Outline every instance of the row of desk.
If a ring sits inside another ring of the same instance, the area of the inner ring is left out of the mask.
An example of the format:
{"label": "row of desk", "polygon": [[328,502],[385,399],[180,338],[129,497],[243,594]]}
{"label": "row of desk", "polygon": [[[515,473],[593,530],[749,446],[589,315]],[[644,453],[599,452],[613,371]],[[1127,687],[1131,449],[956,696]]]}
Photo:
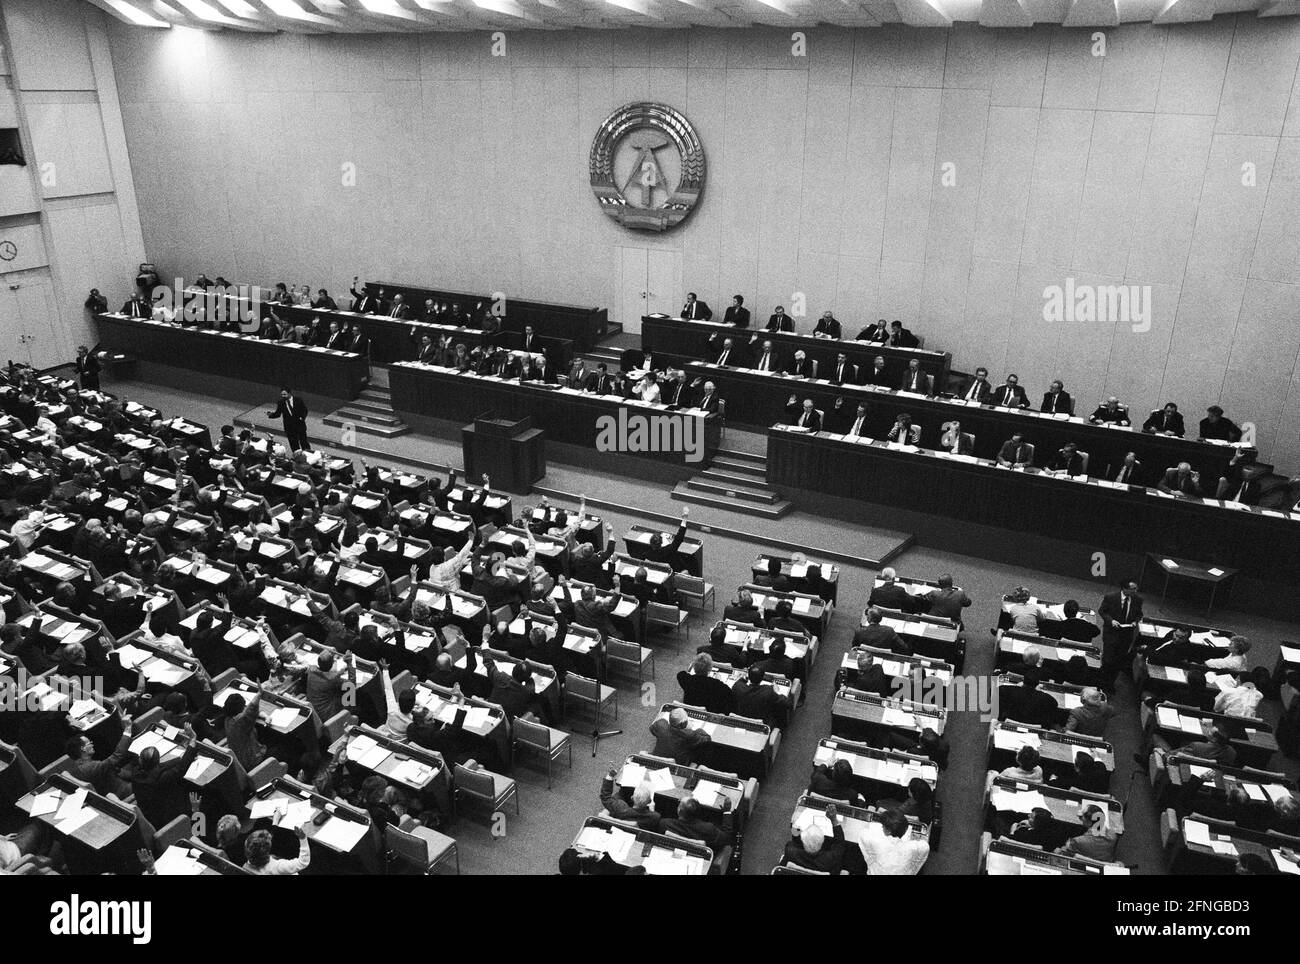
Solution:
{"label": "row of desk", "polygon": [[1245,575],[1270,582],[1294,584],[1300,577],[1300,528],[1295,517],[1276,511],[1225,505],[1214,501],[1167,496],[1153,490],[1071,479],[1042,472],[1003,469],[980,460],[801,432],[773,426],[768,435],[768,482],[775,486],[805,490],[995,527],[1087,542],[1091,547],[1142,554],[1152,551],[1238,569]]}
{"label": "row of desk", "polygon": [[102,314],[95,316],[101,349],[125,353],[148,362],[228,378],[235,377],[269,386],[280,387],[336,399],[355,399],[366,385],[369,375],[367,358],[357,354],[291,344],[281,344],[231,332],[221,332],[146,319],[132,319],[120,314]]}
{"label": "row of desk", "polygon": [[926,447],[939,448],[943,423],[959,420],[963,431],[974,435],[974,456],[992,458],[1013,434],[1019,433],[1036,448],[1036,460],[1045,465],[1066,442],[1072,441],[1090,455],[1088,472],[1103,476],[1106,467],[1133,451],[1154,483],[1157,474],[1185,460],[1201,473],[1204,485],[1213,486],[1225,472],[1238,446],[1141,432],[1137,428],[1094,424],[1085,418],[1049,415],[1032,409],[1012,409],[872,387],[834,384],[824,380],[807,380],[698,362],[686,365],[688,381],[698,377],[713,381],[726,404],[728,421],[764,428],[789,420],[786,406],[792,394],[801,403],[807,397],[830,418],[836,398],[844,398],[841,418],[846,432],[851,425],[860,401],[869,407],[864,433],[881,439],[886,436],[900,413],[910,414],[913,425],[921,427],[921,441]]}
{"label": "row of desk", "polygon": [[[407,361],[390,366],[389,377],[393,408],[399,413],[468,423],[490,412],[496,418],[519,419],[531,416],[535,426],[545,429],[548,440],[597,449],[612,435],[618,437],[616,453],[676,465],[701,465],[718,449],[722,422],[717,414],[693,410],[668,411],[667,407],[614,396],[600,396],[568,388],[480,376]],[[685,451],[688,437],[693,451]]]}

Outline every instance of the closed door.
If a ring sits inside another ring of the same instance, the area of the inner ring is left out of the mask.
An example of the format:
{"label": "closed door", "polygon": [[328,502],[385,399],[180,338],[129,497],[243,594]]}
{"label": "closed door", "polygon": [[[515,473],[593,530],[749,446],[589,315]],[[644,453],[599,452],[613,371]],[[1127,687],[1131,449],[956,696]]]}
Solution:
{"label": "closed door", "polygon": [[[15,281],[13,276],[2,284],[7,301],[0,303],[0,318],[9,317],[17,320],[16,331],[9,332],[4,336],[3,361],[12,360],[29,363],[40,370],[73,360],[65,343],[64,326],[59,323],[56,304],[50,279],[39,274],[28,272],[18,276],[19,280]],[[17,290],[9,290],[11,285],[17,283]]]}
{"label": "closed door", "polygon": [[618,315],[615,320],[622,324],[626,332],[640,332],[642,315],[657,313],[676,315],[684,298],[681,288],[681,251],[658,248],[620,247],[618,260],[620,273]]}

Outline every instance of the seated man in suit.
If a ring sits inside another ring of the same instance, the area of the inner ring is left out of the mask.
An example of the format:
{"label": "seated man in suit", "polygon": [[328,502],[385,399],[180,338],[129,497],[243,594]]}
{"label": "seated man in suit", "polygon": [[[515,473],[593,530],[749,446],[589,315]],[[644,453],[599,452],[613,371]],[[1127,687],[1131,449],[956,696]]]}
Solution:
{"label": "seated man in suit", "polygon": [[1158,483],[1157,488],[1162,492],[1193,497],[1199,497],[1203,494],[1200,482],[1199,473],[1193,471],[1189,463],[1182,462],[1166,471]]}
{"label": "seated man in suit", "polygon": [[649,728],[656,741],[652,753],[657,756],[670,758],[682,765],[692,765],[701,749],[712,741],[709,733],[701,727],[695,728],[690,726],[690,718],[685,710],[680,707],[674,707],[666,718],[657,718]]}
{"label": "seated man in suit", "polygon": [[1128,452],[1120,462],[1112,466],[1108,475],[1111,480],[1120,483],[1130,485],[1144,485],[1145,474],[1142,469],[1142,464],[1136,457],[1135,452]]}
{"label": "seated man in suit", "polygon": [[866,420],[868,416],[868,405],[864,402],[859,402],[856,407],[855,414],[844,429],[843,435],[851,438],[868,437]]}
{"label": "seated man in suit", "polygon": [[[721,367],[731,366],[736,367],[749,367],[750,363],[748,351],[743,344],[738,345],[731,337],[722,338],[720,347],[716,348],[714,363]],[[715,345],[714,339],[710,339],[710,344]]]}
{"label": "seated man in suit", "polygon": [[662,374],[662,380],[660,384],[660,402],[669,407],[689,407],[691,395],[689,387],[685,383],[685,374],[682,370],[668,368]]}
{"label": "seated man in suit", "polygon": [[713,659],[706,653],[698,653],[693,661],[690,670],[679,671],[677,678],[683,693],[682,702],[694,706],[700,706],[710,712],[724,714],[732,712],[734,705],[733,692],[724,682],[710,675],[713,665]]}
{"label": "seated man in suit", "polygon": [[525,354],[521,360],[522,369],[520,381],[535,381],[547,384],[555,384],[557,380],[555,372],[550,366],[547,357],[544,353],[539,352],[530,356]]}
{"label": "seated man in suit", "polygon": [[1242,434],[1241,429],[1230,420],[1224,417],[1223,409],[1217,405],[1212,405],[1207,410],[1207,417],[1201,420],[1199,424],[1199,438],[1205,440],[1215,440],[1233,443],[1240,441]]}
{"label": "seated man in suit", "polygon": [[1160,434],[1178,437],[1183,437],[1185,433],[1183,418],[1179,412],[1176,403],[1169,402],[1161,409],[1157,409],[1152,411],[1142,426],[1142,431],[1147,433]]}
{"label": "seated man in suit", "polygon": [[791,425],[808,429],[812,434],[821,431],[821,416],[817,411],[811,399],[805,398],[801,404],[795,395],[791,395],[786,406],[786,411]]}
{"label": "seated man in suit", "polygon": [[919,360],[914,358],[909,361],[908,368],[901,379],[899,385],[899,390],[927,395],[931,394],[931,377],[921,370]]}
{"label": "seated man in suit", "polygon": [[911,596],[904,587],[898,584],[896,570],[891,567],[884,567],[880,573],[881,585],[874,587],[869,595],[868,606],[877,606],[905,612],[909,610],[912,600]]}
{"label": "seated man in suit", "polygon": [[794,354],[785,369],[786,373],[792,376],[803,378],[813,378],[814,368],[813,363],[802,349],[798,349]]}
{"label": "seated man in suit", "polygon": [[820,796],[858,806],[865,805],[865,800],[855,785],[855,777],[849,759],[836,759],[833,765],[815,764],[809,783],[809,790]]}
{"label": "seated man in suit", "polygon": [[1063,609],[1065,619],[1060,621],[1059,626],[1053,627],[1057,637],[1061,639],[1087,643],[1092,641],[1100,632],[1099,627],[1092,621],[1078,617],[1080,607],[1077,601],[1071,599],[1064,602]]}
{"label": "seated man in suit", "polygon": [[757,358],[754,364],[755,370],[763,372],[776,372],[782,369],[782,359],[771,340],[763,340],[761,348],[757,353]]}
{"label": "seated man in suit", "polygon": [[747,589],[741,588],[738,593],[736,602],[728,604],[724,609],[724,619],[736,622],[752,624],[757,627],[763,627],[763,615],[754,603],[752,593]]}
{"label": "seated man in suit", "polygon": [[[664,821],[663,830],[702,842],[716,853],[731,842],[723,828],[707,819],[703,814],[703,805],[693,797],[687,797],[678,803],[677,816]],[[729,811],[732,802],[728,799],[723,798],[722,803],[723,812]]]}
{"label": "seated man in suit", "polygon": [[885,357],[881,356],[876,356],[869,371],[865,370],[859,373],[860,384],[874,386],[882,388],[893,388],[893,380],[887,372]]}
{"label": "seated man in suit", "polygon": [[1217,498],[1246,505],[1258,505],[1261,489],[1260,478],[1264,471],[1259,465],[1245,465],[1237,472],[1230,472],[1228,476],[1220,478],[1216,494]]}
{"label": "seated man in suit", "polygon": [[882,318],[873,324],[866,327],[858,334],[856,340],[870,343],[884,345],[889,343],[890,333],[886,320]]}
{"label": "seated man in suit", "polygon": [[760,670],[764,674],[773,674],[793,680],[805,678],[805,668],[802,660],[795,659],[786,655],[786,646],[784,638],[775,638],[770,644],[766,655],[754,659],[752,665]]}
{"label": "seated man in suit", "polygon": [[624,800],[619,792],[617,768],[611,768],[604,777],[600,792],[600,802],[605,811],[614,819],[635,823],[638,828],[655,832],[662,830],[662,816],[653,810],[653,790],[649,783],[644,782],[633,789],[631,803]]}
{"label": "seated man in suit", "polygon": [[1068,832],[1060,829],[1050,811],[1041,807],[1035,807],[1027,818],[1012,825],[1010,836],[1014,841],[1035,846],[1047,852],[1054,851],[1068,839]]}
{"label": "seated man in suit", "polygon": [[1026,467],[1032,464],[1033,451],[1020,432],[1016,432],[1012,437],[1003,444],[997,456],[997,461],[999,465],[1015,467]]}
{"label": "seated man in suit", "polygon": [[597,365],[596,371],[590,373],[587,377],[586,383],[581,387],[586,391],[601,395],[617,393],[615,377],[610,375],[606,364],[602,362]]}
{"label": "seated man in suit", "polygon": [[988,404],[993,396],[993,389],[988,379],[988,370],[982,366],[976,369],[974,377],[964,386],[958,397],[964,400],[977,402],[981,404]]}
{"label": "seated man in suit", "polygon": [[852,642],[853,648],[866,647],[885,649],[904,655],[912,655],[912,649],[892,628],[883,624],[883,613],[877,606],[871,606],[866,613],[868,625],[856,629]]}
{"label": "seated man in suit", "polygon": [[859,649],[849,651],[856,661],[856,669],[844,672],[844,683],[856,689],[884,696],[890,695],[894,689],[893,681],[882,665],[876,662],[872,652],[866,649]]}
{"label": "seated man in suit", "polygon": [[814,337],[838,340],[842,337],[841,323],[835,318],[830,310],[823,312],[816,325],[813,332]]}
{"label": "seated man in suit", "polygon": [[715,384],[711,381],[704,381],[701,387],[697,378],[691,385],[692,390],[698,389],[698,398],[694,402],[692,407],[708,412],[718,412],[721,399],[717,394]]}
{"label": "seated man in suit", "polygon": [[823,830],[815,824],[810,824],[800,831],[796,837],[786,844],[783,859],[783,863],[831,875],[838,875],[842,869],[846,844],[842,825],[834,804],[829,804],[825,809],[826,818],[832,823],[832,837],[828,841]]}
{"label": "seated man in suit", "polygon": [[680,317],[689,320],[711,320],[712,312],[707,303],[699,300],[695,292],[688,292],[687,299],[682,309]]}
{"label": "seated man in suit", "polygon": [[894,320],[890,326],[890,336],[889,343],[892,347],[905,348],[917,348],[919,344],[919,339],[903,326],[900,320]]}
{"label": "seated man in suit", "polygon": [[771,332],[794,332],[794,328],[793,319],[785,313],[783,306],[777,305],[774,310],[774,312],[769,318],[764,330]]}
{"label": "seated man in suit", "polygon": [[1110,396],[1104,404],[1100,405],[1089,418],[1089,421],[1095,424],[1114,424],[1124,426],[1130,425],[1128,409],[1120,405],[1118,397]]}
{"label": "seated man in suit", "polygon": [[1082,691],[1080,705],[1070,710],[1066,726],[1067,731],[1100,738],[1104,735],[1107,724],[1115,714],[1115,710],[1109,703],[1105,693],[1097,687],[1087,687]]}
{"label": "seated man in suit", "polygon": [[954,420],[945,423],[941,426],[942,432],[940,443],[940,450],[954,455],[970,455],[973,451],[972,436],[962,431],[960,421]]}
{"label": "seated man in suit", "polygon": [[928,614],[949,619],[958,624],[962,623],[962,610],[972,605],[972,600],[963,590],[954,588],[952,575],[942,574],[937,581],[938,588],[925,597],[929,604]]}
{"label": "seated man in suit", "polygon": [[897,417],[895,422],[886,435],[886,441],[906,445],[919,445],[921,440],[921,426],[913,425],[909,413],[900,413]]}
{"label": "seated man in suit", "polygon": [[1001,718],[1040,727],[1051,728],[1055,722],[1060,707],[1052,696],[1038,689],[1041,678],[1040,671],[1030,667],[1024,672],[1020,686],[1006,685],[999,688],[998,701]]}
{"label": "seated man in suit", "polygon": [[1073,406],[1073,401],[1069,393],[1064,390],[1063,383],[1059,380],[1054,380],[1051,384],[1048,392],[1044,394],[1042,403],[1040,407],[1040,412],[1055,414],[1072,414]]}
{"label": "seated man in suit", "polygon": [[787,721],[789,709],[789,698],[779,695],[773,685],[766,681],[763,670],[758,664],[748,667],[746,678],[736,682],[732,688],[734,712],[742,716],[760,720],[774,729],[782,727]]}
{"label": "seated man in suit", "polygon": [[824,375],[830,381],[835,384],[856,384],[858,372],[857,367],[848,361],[847,355],[842,352],[837,354],[836,361]]}
{"label": "seated man in suit", "polygon": [[991,398],[991,404],[999,407],[1016,408],[1029,408],[1029,402],[1025,391],[1018,383],[1018,376],[1013,373],[1007,376],[1005,383],[996,389]]}
{"label": "seated man in suit", "polygon": [[750,324],[750,311],[743,307],[744,300],[742,296],[738,294],[733,296],[732,304],[724,312],[724,323],[740,329],[748,328]]}
{"label": "seated man in suit", "polygon": [[1070,441],[1065,443],[1048,464],[1047,468],[1051,471],[1063,473],[1069,476],[1075,476],[1083,474],[1083,458],[1079,455],[1076,442]]}
{"label": "seated man in suit", "polygon": [[411,317],[409,310],[403,299],[401,293],[394,295],[388,311],[386,313],[388,317],[401,320],[407,320]]}

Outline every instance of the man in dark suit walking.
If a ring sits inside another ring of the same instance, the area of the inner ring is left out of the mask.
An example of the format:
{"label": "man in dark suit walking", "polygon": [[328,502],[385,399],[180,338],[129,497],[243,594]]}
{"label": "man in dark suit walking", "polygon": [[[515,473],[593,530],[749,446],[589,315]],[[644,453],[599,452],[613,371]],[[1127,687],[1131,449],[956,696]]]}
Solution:
{"label": "man in dark suit walking", "polygon": [[307,437],[306,417],[309,411],[305,402],[286,388],[281,391],[278,405],[274,411],[266,413],[267,418],[282,418],[284,430],[291,451],[311,450]]}
{"label": "man in dark suit walking", "polygon": [[1107,687],[1113,689],[1115,679],[1121,669],[1130,661],[1137,636],[1137,628],[1143,616],[1143,602],[1138,592],[1138,586],[1135,580],[1125,580],[1118,590],[1104,596],[1098,611],[1103,621],[1102,676]]}

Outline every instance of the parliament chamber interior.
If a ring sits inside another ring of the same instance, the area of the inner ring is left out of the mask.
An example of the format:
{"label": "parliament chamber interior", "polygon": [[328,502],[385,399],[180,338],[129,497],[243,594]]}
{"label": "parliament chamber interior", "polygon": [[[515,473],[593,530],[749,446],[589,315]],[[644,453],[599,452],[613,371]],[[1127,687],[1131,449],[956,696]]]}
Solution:
{"label": "parliament chamber interior", "polygon": [[1262,876],[1300,871],[1300,8],[1273,0],[240,0],[0,0],[0,871],[32,877],[597,875]]}

